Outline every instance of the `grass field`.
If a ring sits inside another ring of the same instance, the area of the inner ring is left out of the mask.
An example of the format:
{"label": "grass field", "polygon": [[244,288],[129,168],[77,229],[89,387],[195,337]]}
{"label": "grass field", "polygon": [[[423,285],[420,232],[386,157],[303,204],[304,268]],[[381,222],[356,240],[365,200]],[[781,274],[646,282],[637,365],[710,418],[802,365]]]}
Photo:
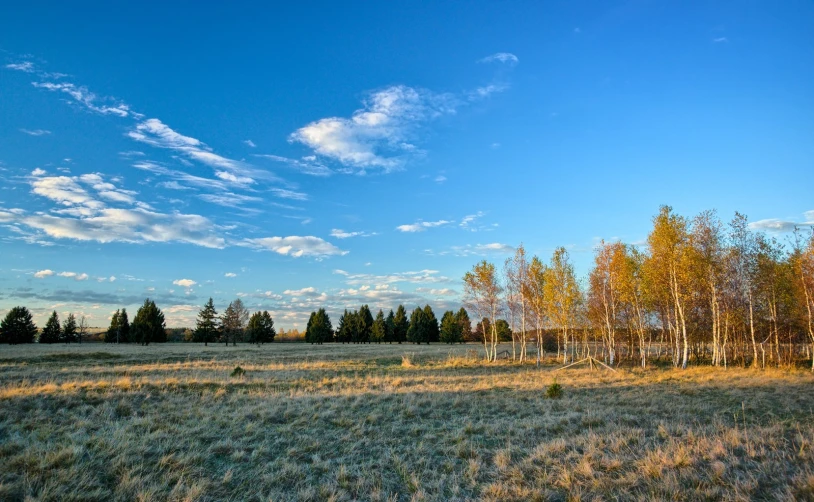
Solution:
{"label": "grass field", "polygon": [[[621,370],[617,373],[573,369],[552,373],[557,365],[484,364],[477,346],[339,345],[272,344],[259,348],[168,344],[145,347],[84,344],[80,346],[3,346],[0,350],[0,500],[521,500],[814,500],[814,374],[800,370],[688,369]],[[544,390],[556,378],[565,392],[561,399],[546,399]],[[244,376],[230,376],[237,365],[246,370]]]}

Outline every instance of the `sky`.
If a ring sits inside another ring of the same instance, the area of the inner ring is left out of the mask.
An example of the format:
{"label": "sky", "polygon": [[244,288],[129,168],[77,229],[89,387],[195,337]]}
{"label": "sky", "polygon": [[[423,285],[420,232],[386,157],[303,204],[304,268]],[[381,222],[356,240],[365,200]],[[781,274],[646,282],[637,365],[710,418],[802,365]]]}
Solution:
{"label": "sky", "polygon": [[10,2],[0,10],[0,316],[16,305],[27,305],[40,325],[52,310],[86,316],[91,326],[108,326],[111,313],[124,306],[132,314],[148,296],[164,311],[168,326],[194,326],[196,314],[210,296],[220,311],[238,297],[252,310],[270,310],[278,327],[304,329],[309,312],[323,306],[332,314],[367,303],[374,310],[430,304],[439,314],[461,305],[462,275],[483,258],[499,265],[520,245],[547,261],[557,246],[566,246],[579,274],[587,274],[599,239],[642,243],[661,204],[687,217],[712,208],[726,221],[737,211],[747,214],[754,228],[784,237],[795,224],[814,220],[814,3],[805,0],[692,2],[668,1],[483,2],[271,2],[235,5],[143,2]]}

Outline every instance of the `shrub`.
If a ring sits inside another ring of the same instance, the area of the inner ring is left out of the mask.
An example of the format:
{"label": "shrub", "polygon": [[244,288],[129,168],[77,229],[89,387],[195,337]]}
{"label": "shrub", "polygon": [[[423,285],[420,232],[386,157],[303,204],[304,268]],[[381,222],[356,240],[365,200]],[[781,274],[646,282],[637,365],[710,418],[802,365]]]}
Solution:
{"label": "shrub", "polygon": [[561,398],[563,394],[563,390],[561,385],[556,382],[556,379],[546,390],[546,397],[550,399],[557,399]]}
{"label": "shrub", "polygon": [[245,370],[240,367],[241,366],[236,366],[231,374],[231,377],[235,377],[242,378],[245,374]]}

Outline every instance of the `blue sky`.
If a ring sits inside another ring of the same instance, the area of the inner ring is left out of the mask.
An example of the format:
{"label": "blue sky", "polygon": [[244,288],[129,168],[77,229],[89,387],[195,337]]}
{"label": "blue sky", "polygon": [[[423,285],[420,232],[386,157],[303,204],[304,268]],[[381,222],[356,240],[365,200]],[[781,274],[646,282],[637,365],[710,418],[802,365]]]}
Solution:
{"label": "blue sky", "polygon": [[586,273],[598,238],[642,242],[660,204],[669,204],[684,216],[715,208],[727,220],[736,209],[747,214],[755,228],[781,233],[795,222],[814,221],[814,3],[800,2],[428,2],[332,3],[292,2],[287,5],[200,6],[110,2],[74,6],[34,2],[3,5],[0,15],[0,316],[14,305],[27,304],[41,324],[52,309],[86,315],[92,325],[105,326],[116,307],[134,311],[147,295],[157,301],[172,326],[192,325],[198,309],[212,295],[219,309],[238,296],[252,309],[269,309],[278,326],[303,328],[309,311],[324,305],[332,312],[366,303],[373,308],[430,303],[437,310],[460,306],[461,275],[481,258],[501,263],[521,241],[529,252],[547,259],[557,245],[567,246],[580,273]]}

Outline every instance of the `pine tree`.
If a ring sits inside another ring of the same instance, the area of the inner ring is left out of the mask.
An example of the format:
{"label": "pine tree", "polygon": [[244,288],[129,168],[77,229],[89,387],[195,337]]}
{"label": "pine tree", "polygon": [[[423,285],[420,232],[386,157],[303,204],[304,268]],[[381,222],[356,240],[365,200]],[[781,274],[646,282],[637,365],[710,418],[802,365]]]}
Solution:
{"label": "pine tree", "polygon": [[105,334],[104,341],[107,343],[116,343],[120,341],[120,310],[117,310],[112,316],[110,325],[108,329]]}
{"label": "pine tree", "polygon": [[438,321],[431,307],[427,304],[424,308],[424,316],[426,325],[427,333],[427,337],[425,341],[428,343],[433,342],[439,342],[439,328]]}
{"label": "pine tree", "polygon": [[380,309],[373,323],[370,340],[372,342],[380,343],[385,340],[387,328],[384,316],[383,311]]}
{"label": "pine tree", "polygon": [[130,325],[127,312],[125,308],[122,308],[119,317],[119,335],[121,343],[125,343],[130,342]]}
{"label": "pine tree", "polygon": [[386,319],[385,324],[386,331],[385,334],[385,341],[392,344],[393,341],[395,341],[395,316],[393,310],[391,309]]}
{"label": "pine tree", "polygon": [[33,321],[33,316],[26,307],[18,306],[12,308],[7,314],[0,325],[0,343],[18,344],[27,343],[33,343],[37,332],[37,328]]}
{"label": "pine tree", "polygon": [[321,308],[317,311],[312,313],[309,319],[306,330],[306,341],[312,344],[320,344],[332,341],[333,337],[333,331],[330,319],[324,308]]}
{"label": "pine tree", "polygon": [[455,320],[459,323],[462,339],[462,341],[465,341],[471,337],[472,332],[471,323],[468,313],[464,307],[461,307],[459,311],[455,315]]}
{"label": "pine tree", "polygon": [[428,324],[425,311],[418,306],[411,314],[409,327],[407,333],[407,341],[417,344],[425,342],[429,343],[429,333]]}
{"label": "pine tree", "polygon": [[61,331],[60,341],[64,343],[72,343],[77,341],[77,325],[75,317],[73,313],[69,313],[68,317],[66,319],[63,324],[62,333]]}
{"label": "pine tree", "polygon": [[137,312],[132,325],[133,340],[145,346],[152,342],[166,342],[165,320],[163,314],[153,301],[148,298]]}
{"label": "pine tree", "polygon": [[350,343],[351,339],[350,332],[350,314],[346,308],[339,320],[336,332],[336,341],[342,343]]}
{"label": "pine tree", "polygon": [[54,310],[47,322],[45,327],[42,332],[39,339],[39,343],[46,343],[48,344],[60,342],[61,330],[58,314]]}
{"label": "pine tree", "polygon": [[203,341],[206,347],[211,339],[213,342],[218,330],[218,314],[214,306],[213,299],[210,297],[208,301],[199,312],[197,318],[196,328],[192,339],[197,342]]}
{"label": "pine tree", "polygon": [[276,332],[274,328],[273,320],[267,311],[260,312],[258,311],[251,316],[247,326],[246,331],[249,343],[253,343],[260,344],[273,342]]}
{"label": "pine tree", "polygon": [[360,343],[369,343],[372,337],[373,317],[368,305],[363,305],[359,311],[359,316],[361,323]]}
{"label": "pine tree", "polygon": [[440,330],[440,340],[441,342],[450,344],[463,342],[463,338],[462,334],[461,325],[456,318],[456,315],[451,311],[446,311],[442,318]]}
{"label": "pine tree", "polygon": [[406,310],[403,305],[399,305],[394,318],[394,331],[393,340],[400,344],[407,341],[407,333],[409,329],[409,322],[407,316]]}

